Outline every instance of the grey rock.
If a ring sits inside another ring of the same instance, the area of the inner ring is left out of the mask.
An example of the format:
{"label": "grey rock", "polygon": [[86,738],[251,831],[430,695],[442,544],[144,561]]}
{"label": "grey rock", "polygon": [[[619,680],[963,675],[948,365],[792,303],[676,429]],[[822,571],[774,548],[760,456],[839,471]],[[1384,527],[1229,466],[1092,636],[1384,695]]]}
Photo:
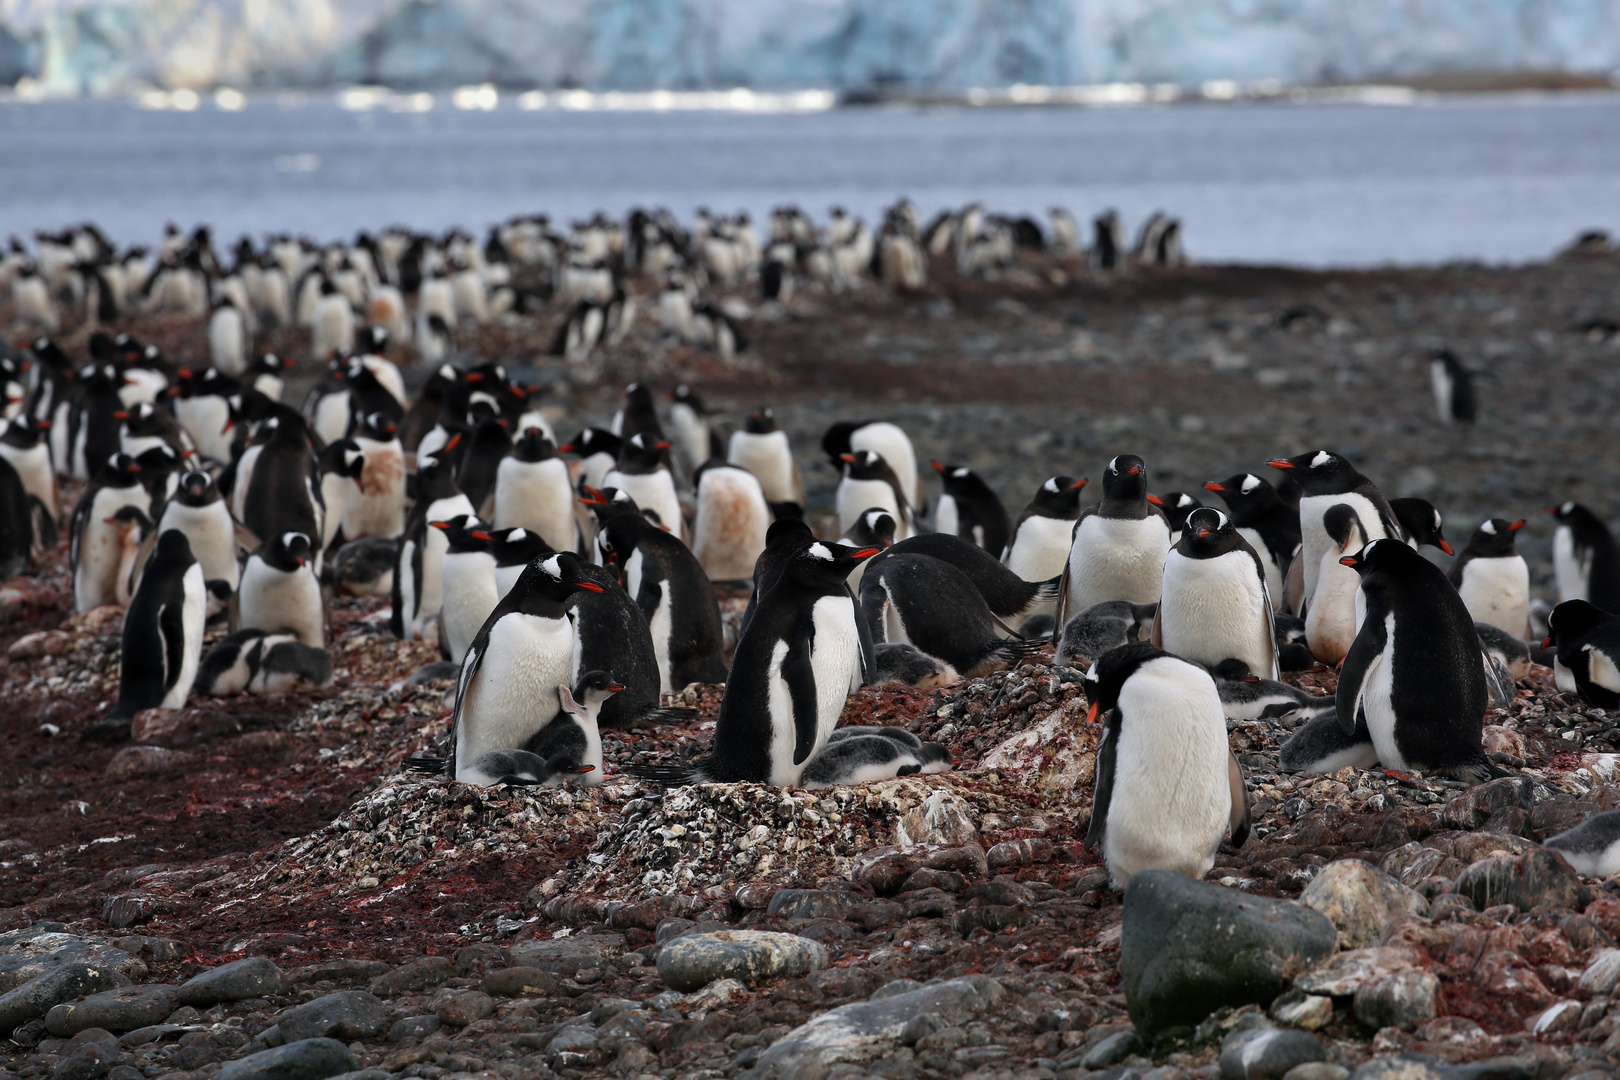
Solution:
{"label": "grey rock", "polygon": [[493,971],[486,974],[481,982],[484,993],[495,996],[514,997],[540,996],[555,993],[561,985],[561,977],[555,973],[534,967],[515,967]]}
{"label": "grey rock", "polygon": [[761,1080],[818,1080],[834,1064],[862,1065],[890,1053],[912,1020],[925,1015],[936,1017],[947,1026],[959,1026],[992,1005],[1004,992],[1000,985],[988,977],[975,975],[930,984],[904,994],[882,1000],[853,1003],[819,1014],[773,1043],[759,1058],[753,1076]]}
{"label": "grey rock", "polygon": [[861,899],[851,894],[813,889],[780,889],[774,893],[767,908],[767,918],[824,918],[840,919]]}
{"label": "grey rock", "polygon": [[1444,1080],[1440,1067],[1406,1055],[1391,1055],[1372,1059],[1359,1067],[1352,1073],[1352,1080]]}
{"label": "grey rock", "polygon": [[569,1026],[558,1033],[547,1043],[546,1052],[548,1056],[569,1052],[580,1053],[587,1053],[598,1048],[599,1043],[595,1032],[584,1026]]}
{"label": "grey rock", "polygon": [[281,970],[265,956],[245,958],[215,967],[196,976],[181,985],[179,989],[179,1001],[184,1005],[204,1007],[218,1003],[266,997],[287,992],[288,984]]}
{"label": "grey rock", "polygon": [[1313,1036],[1298,1030],[1258,1028],[1234,1032],[1223,1041],[1219,1057],[1220,1080],[1278,1080],[1294,1068],[1305,1063],[1326,1061],[1327,1053],[1323,1044]]}
{"label": "grey rock", "polygon": [[1311,968],[1333,951],[1338,932],[1324,915],[1296,903],[1253,896],[1165,871],[1146,871],[1133,877],[1125,892],[1121,963],[1127,1009],[1137,1030],[1147,1036],[1170,1026],[1195,1024],[1217,1008],[1252,1003],[1269,1004],[1296,975]]}
{"label": "grey rock", "polygon": [[1284,1076],[1282,1080],[1349,1080],[1350,1070],[1344,1066],[1323,1061],[1305,1063],[1294,1067]]}
{"label": "grey rock", "polygon": [[446,1024],[458,1027],[464,1027],[493,1013],[494,1009],[493,999],[489,995],[477,990],[461,989],[442,991],[436,999],[436,1015]]}
{"label": "grey rock", "polygon": [[330,1038],[316,1038],[291,1042],[279,1047],[266,1050],[226,1063],[215,1076],[215,1080],[321,1080],[356,1070],[356,1063],[350,1050],[342,1043]]}
{"label": "grey rock", "polygon": [[1457,892],[1470,898],[1480,910],[1502,904],[1510,904],[1524,912],[1539,907],[1557,911],[1581,911],[1591,901],[1589,892],[1563,857],[1552,850],[1537,847],[1515,858],[1487,858],[1474,862],[1457,877]]}
{"label": "grey rock", "polygon": [[624,939],[620,934],[609,935],[588,935],[534,942],[525,942],[512,946],[509,952],[511,964],[515,967],[533,967],[569,977],[581,969],[604,966],[604,962],[624,952]]}
{"label": "grey rock", "polygon": [[22,1023],[44,1016],[56,1005],[82,996],[131,985],[129,978],[106,966],[74,961],[55,966],[0,996],[0,1034],[9,1034]]}
{"label": "grey rock", "polygon": [[437,1015],[419,1015],[403,1018],[393,1024],[389,1030],[387,1038],[391,1042],[398,1043],[410,1038],[423,1038],[441,1029],[444,1025]]}
{"label": "grey rock", "polygon": [[685,995],[677,991],[671,990],[666,990],[647,999],[646,1004],[649,1009],[659,1012],[670,1008],[684,1000]]}
{"label": "grey rock", "polygon": [[82,1043],[55,1064],[51,1072],[51,1080],[96,1080],[104,1075],[118,1060],[119,1052],[116,1048],[97,1042]]}
{"label": "grey rock", "polygon": [[76,936],[59,932],[60,924],[46,923],[4,936],[11,939],[9,944],[0,945],[0,993],[9,992],[53,968],[74,962],[109,968],[134,980],[144,977],[147,965],[125,950],[86,941]]}
{"label": "grey rock", "polygon": [[1104,1069],[1118,1064],[1139,1051],[1142,1046],[1141,1041],[1134,1030],[1125,1030],[1105,1037],[1087,1052],[1081,1059],[1082,1066],[1089,1069]]}
{"label": "grey rock", "polygon": [[1390,1027],[1410,1031],[1435,1016],[1440,982],[1432,973],[1408,967],[1364,982],[1355,991],[1353,1004],[1357,1019],[1374,1030]]}
{"label": "grey rock", "polygon": [[802,976],[828,967],[829,955],[825,946],[794,935],[744,930],[685,936],[667,943],[659,952],[656,969],[667,985],[684,992],[694,991],[718,979],[734,978],[750,986],[775,978]]}
{"label": "grey rock", "polygon": [[394,1080],[394,1075],[379,1067],[373,1067],[339,1074],[328,1080]]}
{"label": "grey rock", "polygon": [[291,1042],[322,1037],[331,1037],[346,1041],[371,1038],[383,1030],[387,1022],[385,1007],[379,998],[365,991],[339,991],[310,1001],[287,1010],[276,1017],[275,1023],[280,1027],[284,1041]]}
{"label": "grey rock", "polygon": [[917,980],[906,978],[900,978],[889,981],[881,986],[870,995],[869,1000],[876,1001],[906,993],[921,987],[923,983]]}
{"label": "grey rock", "polygon": [[1306,993],[1338,997],[1350,996],[1364,983],[1413,966],[1419,961],[1416,952],[1403,946],[1380,946],[1353,950],[1337,954],[1318,967],[1295,979],[1295,988]]}
{"label": "grey rock", "polygon": [[1369,863],[1347,858],[1329,864],[1307,884],[1300,898],[1301,903],[1323,914],[1335,925],[1341,948],[1358,948],[1378,943],[1385,925],[1402,916],[1423,914],[1428,905],[1420,894]]}
{"label": "grey rock", "polygon": [[46,1014],[46,1028],[55,1036],[68,1037],[90,1028],[102,1028],[112,1032],[121,1033],[160,1023],[174,1011],[178,1004],[178,987],[167,984],[146,984],[107,991],[55,1006]]}
{"label": "grey rock", "polygon": [[438,986],[456,975],[455,966],[449,958],[440,956],[428,956],[405,964],[372,980],[369,989],[372,994],[383,997],[427,989]]}
{"label": "grey rock", "polygon": [[140,1069],[130,1065],[118,1065],[109,1070],[106,1074],[107,1080],[144,1080],[145,1075]]}

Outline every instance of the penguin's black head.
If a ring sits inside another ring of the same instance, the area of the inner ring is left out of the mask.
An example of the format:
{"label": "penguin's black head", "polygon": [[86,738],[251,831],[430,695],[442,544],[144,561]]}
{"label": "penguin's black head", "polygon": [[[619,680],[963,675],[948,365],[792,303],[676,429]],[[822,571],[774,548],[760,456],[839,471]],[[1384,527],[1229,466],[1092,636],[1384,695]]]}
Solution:
{"label": "penguin's black head", "polygon": [[187,535],[179,529],[171,528],[165,530],[158,538],[154,555],[157,560],[188,563],[195,560]]}
{"label": "penguin's black head", "polygon": [[274,538],[267,552],[267,560],[283,569],[306,566],[312,556],[313,548],[309,536],[301,532],[291,531],[280,534]]}
{"label": "penguin's black head", "polygon": [[1317,495],[1350,492],[1366,480],[1347,459],[1331,451],[1319,450],[1288,458],[1269,459],[1268,465],[1285,473],[1300,484],[1306,495]]}
{"label": "penguin's black head", "polygon": [[610,673],[600,670],[592,670],[581,675],[572,691],[575,699],[579,704],[589,707],[599,704],[615,694],[626,689]]}
{"label": "penguin's black head", "polygon": [[1136,502],[1146,499],[1157,501],[1147,495],[1147,469],[1144,460],[1133,454],[1115,456],[1107,465],[1102,482],[1104,498],[1110,500]]}
{"label": "penguin's black head", "polygon": [[396,438],[397,426],[387,414],[376,411],[363,416],[357,425],[356,434],[377,442],[388,442]]}
{"label": "penguin's black head", "polygon": [[1243,520],[1249,516],[1258,514],[1268,509],[1278,501],[1276,491],[1264,478],[1248,473],[1239,473],[1223,481],[1210,481],[1203,484],[1204,489],[1220,495],[1233,515]]}
{"label": "penguin's black head", "polygon": [[1205,558],[1217,556],[1231,550],[1236,546],[1239,536],[1227,516],[1214,508],[1199,507],[1187,515],[1178,547],[1187,555]]}
{"label": "penguin's black head", "polygon": [[1349,545],[1359,547],[1365,544],[1365,533],[1363,525],[1356,511],[1348,504],[1339,503],[1330,507],[1323,515],[1323,526],[1328,535],[1339,547],[1342,551]]}
{"label": "penguin's black head", "polygon": [[876,546],[858,548],[838,543],[815,541],[806,546],[794,556],[789,566],[795,578],[803,582],[821,584],[832,582],[843,583],[858,564],[880,553],[882,549]]}
{"label": "penguin's black head", "polygon": [[1231,658],[1222,661],[1214,667],[1213,674],[1217,679],[1229,682],[1241,682],[1258,683],[1261,679],[1252,673],[1246,662],[1240,659]]}
{"label": "penguin's black head", "polygon": [[1408,537],[1417,544],[1435,546],[1448,555],[1456,555],[1443,535],[1442,528],[1443,519],[1438,509],[1426,500],[1418,498],[1402,498],[1389,501],[1397,520]]}
{"label": "penguin's black head", "polygon": [[180,491],[185,501],[195,505],[200,504],[208,498],[212,491],[214,484],[212,477],[205,471],[195,469],[188,472],[180,479]]}
{"label": "penguin's black head", "polygon": [[645,384],[638,382],[627,385],[624,395],[627,408],[644,408],[650,411],[654,408],[654,398],[651,389]]}
{"label": "penguin's black head", "polygon": [[582,572],[579,558],[570,552],[554,552],[540,555],[530,562],[514,587],[541,598],[559,602],[578,591],[603,592],[603,586],[591,580]]}
{"label": "penguin's black head", "polygon": [[778,427],[774,418],[774,412],[771,408],[761,407],[750,412],[745,421],[745,431],[750,434],[768,434],[777,431]]}
{"label": "penguin's black head", "polygon": [[1160,496],[1158,504],[1162,507],[1169,521],[1173,533],[1179,532],[1185,527],[1188,517],[1195,511],[1204,505],[1188,493],[1172,491]]}
{"label": "penguin's black head", "polygon": [[618,461],[621,466],[634,466],[646,469],[654,468],[662,461],[671,444],[667,440],[650,433],[643,432],[635,434],[621,445]]}
{"label": "penguin's black head", "polygon": [[698,416],[706,415],[706,409],[702,400],[696,392],[687,384],[679,384],[671,394],[671,401],[677,403],[684,404],[691,408]]}
{"label": "penguin's black head", "polygon": [[1087,478],[1076,479],[1068,476],[1053,476],[1043,483],[1030,503],[1030,509],[1035,510],[1048,517],[1072,519],[1078,515],[1082,490],[1089,482]]}
{"label": "penguin's black head", "polygon": [[896,520],[890,512],[881,508],[871,508],[862,512],[858,519],[857,529],[862,545],[871,544],[883,548],[892,547],[897,526]]}
{"label": "penguin's black head", "polygon": [[144,475],[166,474],[179,469],[183,462],[180,454],[167,444],[160,444],[144,451],[134,459],[138,469]]}
{"label": "penguin's black head", "polygon": [[598,453],[605,453],[617,458],[620,454],[622,443],[619,437],[604,429],[589,427],[582,430],[574,439],[558,448],[560,453],[574,453],[581,457],[588,457]]}
{"label": "penguin's black head", "polygon": [[460,514],[446,520],[429,522],[429,526],[445,533],[452,550],[462,552],[488,550],[493,538],[490,532],[488,524],[474,515]]}
{"label": "penguin's black head", "polygon": [[1419,565],[1439,573],[1430,563],[1404,542],[1394,538],[1382,538],[1372,541],[1356,553],[1341,557],[1340,564],[1353,568],[1365,580],[1369,575],[1386,573],[1401,574]]}
{"label": "penguin's black head", "polygon": [[841,421],[830,426],[823,436],[822,445],[836,467],[840,464],[842,455],[850,451],[853,433],[863,424],[859,422]]}
{"label": "penguin's black head", "polygon": [[870,480],[889,479],[893,474],[884,458],[877,452],[870,450],[861,450],[842,454],[841,459],[846,477],[857,480]]}
{"label": "penguin's black head", "polygon": [[531,426],[526,428],[513,444],[513,456],[520,461],[532,463],[548,460],[556,456],[558,452],[558,448],[540,427]]}
{"label": "penguin's black head", "polygon": [[375,325],[363,327],[357,334],[357,347],[369,354],[380,355],[385,352],[390,338],[388,331],[383,327]]}
{"label": "penguin's black head", "polygon": [[1548,508],[1547,512],[1561,525],[1569,526],[1577,532],[1594,531],[1602,526],[1601,520],[1588,508],[1578,502],[1567,501],[1556,506]]}
{"label": "penguin's black head", "polygon": [[117,486],[125,486],[134,483],[140,472],[140,466],[134,458],[127,454],[119,452],[110,456],[106,464],[102,467],[100,479],[102,483]]}
{"label": "penguin's black head", "polygon": [[1146,642],[1136,642],[1114,648],[1095,661],[1085,676],[1084,685],[1090,704],[1087,721],[1093,724],[1116,708],[1125,683],[1144,664],[1171,654]]}
{"label": "penguin's black head", "polygon": [[280,375],[286,370],[297,366],[291,358],[283,358],[273,353],[265,353],[250,368],[254,373]]}
{"label": "penguin's black head", "polygon": [[1516,554],[1517,533],[1526,523],[1524,519],[1513,521],[1501,518],[1492,518],[1480,524],[1472,536],[1464,552],[1475,557],[1510,557]]}
{"label": "penguin's black head", "polygon": [[1547,621],[1548,635],[1542,642],[1542,647],[1562,650],[1566,646],[1576,644],[1593,629],[1613,620],[1614,616],[1584,600],[1571,600],[1559,604],[1549,613]]}
{"label": "penguin's black head", "polygon": [[776,550],[793,546],[806,540],[814,540],[814,535],[808,524],[799,518],[782,518],[772,522],[766,532],[765,545],[767,549]]}
{"label": "penguin's black head", "polygon": [[970,469],[964,466],[952,465],[933,460],[929,463],[935,471],[940,474],[944,491],[949,494],[958,495],[975,494],[987,489],[987,485]]}

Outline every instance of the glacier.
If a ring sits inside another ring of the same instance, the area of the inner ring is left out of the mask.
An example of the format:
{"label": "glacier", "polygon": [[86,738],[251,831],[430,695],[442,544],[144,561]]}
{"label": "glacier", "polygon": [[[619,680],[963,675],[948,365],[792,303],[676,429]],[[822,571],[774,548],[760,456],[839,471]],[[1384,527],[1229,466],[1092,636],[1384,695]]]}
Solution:
{"label": "glacier", "polygon": [[1620,72],[1620,0],[0,0],[0,84],[26,79],[33,92],[61,96],[106,95],[156,88],[177,89],[313,87],[361,83],[409,89],[492,83],[503,87],[626,90],[731,88],[945,91],[1024,84],[1064,85],[1127,82],[1195,87],[1213,80],[1298,85],[1404,79],[1450,73],[1553,71],[1614,77]]}

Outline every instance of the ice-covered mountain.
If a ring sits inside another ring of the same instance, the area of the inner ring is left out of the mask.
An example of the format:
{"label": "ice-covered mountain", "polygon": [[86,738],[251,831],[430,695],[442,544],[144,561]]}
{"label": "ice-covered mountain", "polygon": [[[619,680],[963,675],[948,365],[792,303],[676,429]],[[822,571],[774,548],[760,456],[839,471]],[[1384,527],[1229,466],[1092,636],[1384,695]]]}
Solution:
{"label": "ice-covered mountain", "polygon": [[1549,70],[1604,74],[1620,71],[1620,4],[1612,0],[0,0],[0,82],[28,75],[53,94],[108,93],[145,85],[203,88],[372,82],[401,87],[493,82],[513,86],[581,86],[593,89],[871,87],[948,90],[1019,83],[1166,82],[1191,85],[1214,79],[1304,84],[1482,71]]}

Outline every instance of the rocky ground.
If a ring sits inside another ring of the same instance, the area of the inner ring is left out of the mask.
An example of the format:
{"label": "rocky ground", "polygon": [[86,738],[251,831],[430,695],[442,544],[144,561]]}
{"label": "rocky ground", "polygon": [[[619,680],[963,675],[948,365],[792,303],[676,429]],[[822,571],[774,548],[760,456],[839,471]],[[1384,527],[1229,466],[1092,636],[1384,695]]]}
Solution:
{"label": "rocky ground", "polygon": [[[78,741],[107,708],[116,688],[118,617],[106,610],[75,617],[61,555],[0,589],[5,709],[0,715],[0,1027],[0,1077],[323,1076],[361,1068],[396,1075],[787,1077],[1263,1077],[1306,1079],[1589,1077],[1619,1061],[1620,901],[1604,881],[1580,882],[1535,842],[1619,801],[1620,721],[1559,695],[1538,667],[1511,707],[1488,717],[1487,748],[1516,775],[1478,787],[1350,770],[1324,777],[1277,774],[1282,727],[1252,721],[1231,726],[1255,801],[1255,833],[1241,850],[1223,850],[1205,886],[1144,876],[1122,899],[1084,847],[1095,743],[1077,673],[1050,658],[936,693],[876,686],[850,700],[844,723],[895,723],[952,746],[961,763],[953,773],[813,793],[735,784],[662,792],[617,773],[623,763],[691,754],[711,733],[719,688],[688,687],[695,725],[607,737],[608,783],[594,791],[475,789],[397,771],[446,733],[448,684],[403,685],[431,651],[391,640],[377,601],[340,601],[333,610],[335,684],[320,694],[210,700],[149,720],[122,746]],[[542,383],[571,422],[604,418],[622,378],[687,379],[725,408],[773,403],[800,446],[816,504],[829,502],[832,472],[811,461],[820,427],[837,415],[885,413],[912,429],[921,453],[974,465],[1017,503],[1047,474],[1095,474],[1112,452],[1143,452],[1162,491],[1324,444],[1344,449],[1393,494],[1425,493],[1461,523],[1579,497],[1607,514],[1620,460],[1606,427],[1615,399],[1620,258],[1611,253],[1519,267],[1328,273],[1212,266],[1105,280],[1035,259],[992,282],[943,281],[919,296],[806,297],[750,323],[755,348],[732,366],[637,333],[623,350],[581,369],[534,356],[555,317],[488,329],[477,344]],[[1439,428],[1428,396],[1424,348],[1443,341],[1491,375],[1477,428]],[[150,317],[129,327],[186,360],[203,349],[200,326]],[[1331,693],[1331,671],[1295,678]],[[1536,566],[1547,530],[1524,545]]]}

